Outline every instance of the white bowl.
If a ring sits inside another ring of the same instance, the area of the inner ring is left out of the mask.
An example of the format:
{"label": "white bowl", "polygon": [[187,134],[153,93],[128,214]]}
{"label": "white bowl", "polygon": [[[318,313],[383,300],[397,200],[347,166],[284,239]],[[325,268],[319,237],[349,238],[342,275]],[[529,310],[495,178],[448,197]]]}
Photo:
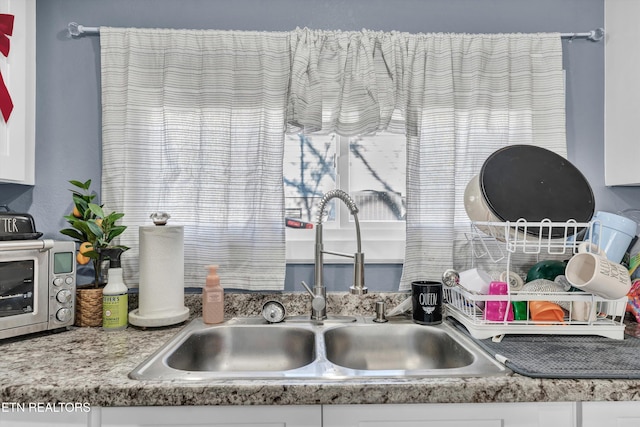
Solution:
{"label": "white bowl", "polygon": [[[479,175],[475,175],[468,183],[465,189],[464,196],[464,204],[465,210],[469,218],[474,222],[493,222],[498,223],[502,222],[498,217],[493,214],[486,203],[480,187],[479,179]],[[478,228],[482,231],[490,235],[494,234],[488,226],[483,225],[479,225]]]}
{"label": "white bowl", "polygon": [[482,191],[479,179],[479,175],[475,175],[468,183],[465,189],[464,196],[464,205],[466,213],[471,220],[476,228],[486,234],[494,237],[498,240],[503,242],[507,239],[516,242],[537,242],[541,244],[548,238],[527,232],[527,223],[524,218],[516,222],[510,222],[514,225],[507,230],[504,225],[504,221],[494,214],[487,203]]}

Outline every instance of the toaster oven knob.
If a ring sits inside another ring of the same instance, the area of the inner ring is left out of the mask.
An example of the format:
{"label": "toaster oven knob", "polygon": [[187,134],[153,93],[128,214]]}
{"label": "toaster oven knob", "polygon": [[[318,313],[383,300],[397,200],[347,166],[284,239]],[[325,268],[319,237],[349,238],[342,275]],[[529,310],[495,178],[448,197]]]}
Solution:
{"label": "toaster oven knob", "polygon": [[57,301],[64,304],[64,303],[68,303],[72,300],[72,295],[71,291],[67,289],[64,289],[57,293],[56,297]]}
{"label": "toaster oven knob", "polygon": [[56,319],[59,321],[64,323],[69,321],[70,320],[71,320],[72,313],[70,309],[68,308],[63,308],[59,310],[58,310],[56,314]]}

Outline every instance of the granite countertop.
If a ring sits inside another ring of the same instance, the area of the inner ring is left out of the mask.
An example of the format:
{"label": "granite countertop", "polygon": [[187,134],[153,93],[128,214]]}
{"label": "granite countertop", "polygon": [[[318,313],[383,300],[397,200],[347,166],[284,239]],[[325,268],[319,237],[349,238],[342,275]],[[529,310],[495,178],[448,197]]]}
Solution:
{"label": "granite countertop", "polygon": [[[182,328],[184,324],[144,330],[131,326],[123,331],[105,332],[98,328],[72,328],[62,333],[41,333],[0,341],[0,401],[26,403],[35,401],[52,403],[83,402],[96,406],[191,405],[263,405],[410,403],[464,403],[544,401],[640,400],[640,380],[603,380],[535,379],[517,375],[482,378],[435,378],[331,380],[223,380],[194,383],[186,381],[153,382],[128,379],[128,373]],[[308,298],[303,294],[227,294],[225,302],[226,317],[258,315],[263,302],[269,299],[281,300],[291,315],[307,313]],[[376,301],[383,299],[392,307],[404,299],[406,294],[370,294],[362,297],[331,293],[328,298],[328,312],[335,314],[371,314]],[[200,316],[199,295],[187,295],[184,302],[191,310],[191,317]],[[136,297],[132,294],[131,303],[136,306]]]}

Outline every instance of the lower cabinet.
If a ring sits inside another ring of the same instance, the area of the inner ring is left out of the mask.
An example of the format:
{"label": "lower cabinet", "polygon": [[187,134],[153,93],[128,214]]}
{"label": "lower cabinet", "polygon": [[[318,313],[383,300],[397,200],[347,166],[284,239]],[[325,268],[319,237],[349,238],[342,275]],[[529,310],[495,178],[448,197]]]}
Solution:
{"label": "lower cabinet", "polygon": [[47,408],[29,408],[27,405],[25,408],[13,406],[7,407],[3,405],[0,411],[0,427],[82,427],[93,426],[90,422],[90,416],[88,412],[58,410],[56,409],[50,410]]}
{"label": "lower cabinet", "polygon": [[164,427],[256,427],[260,426],[279,427],[322,427],[322,406],[304,406],[204,406],[158,407],[92,407],[89,412],[79,411],[71,412],[15,408],[0,409],[0,427]]}
{"label": "lower cabinet", "polygon": [[279,427],[322,427],[322,406],[223,406],[141,407],[111,407],[99,408],[101,421],[100,427],[140,427],[144,426],[181,427],[255,427],[262,426]]}
{"label": "lower cabinet", "polygon": [[635,427],[640,426],[640,402],[582,402],[582,427],[601,427],[605,426],[628,427]]}
{"label": "lower cabinet", "polygon": [[572,402],[545,402],[533,403],[496,403],[474,404],[413,404],[391,405],[338,405],[323,406],[323,427],[381,427],[385,426],[404,427],[563,427],[578,427],[576,409],[576,404]]}
{"label": "lower cabinet", "polygon": [[0,413],[0,427],[140,427],[144,426],[173,427],[258,427],[262,426],[277,427],[507,427],[565,427],[640,426],[640,402],[530,402],[526,403],[436,404],[343,405],[237,406],[120,407],[94,407],[77,411],[32,411],[2,406]]}

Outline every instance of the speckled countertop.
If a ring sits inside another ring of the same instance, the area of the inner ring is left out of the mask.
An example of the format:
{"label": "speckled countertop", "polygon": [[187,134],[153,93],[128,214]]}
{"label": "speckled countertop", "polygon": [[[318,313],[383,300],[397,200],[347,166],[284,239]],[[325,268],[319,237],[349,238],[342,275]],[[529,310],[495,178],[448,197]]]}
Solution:
{"label": "speckled countertop", "polygon": [[[128,379],[128,373],[184,326],[183,325],[144,330],[133,326],[119,332],[105,332],[98,328],[73,328],[61,333],[43,333],[0,341],[0,402],[86,402],[96,406],[187,405],[259,405],[410,403],[437,403],[549,401],[640,400],[640,380],[567,380],[535,379],[516,375],[482,378],[457,378],[363,379],[343,381],[327,380],[222,380],[194,383],[183,381],[154,382]],[[227,294],[225,308],[227,317],[257,315],[264,301],[274,298],[282,301],[290,314],[307,314],[308,298],[303,294]],[[328,312],[334,314],[372,314],[376,300],[385,299],[391,308],[407,296],[406,294],[375,294],[361,297],[344,294],[329,294]],[[194,318],[200,315],[199,295],[187,295],[185,302]],[[137,299],[132,295],[132,305]]]}

